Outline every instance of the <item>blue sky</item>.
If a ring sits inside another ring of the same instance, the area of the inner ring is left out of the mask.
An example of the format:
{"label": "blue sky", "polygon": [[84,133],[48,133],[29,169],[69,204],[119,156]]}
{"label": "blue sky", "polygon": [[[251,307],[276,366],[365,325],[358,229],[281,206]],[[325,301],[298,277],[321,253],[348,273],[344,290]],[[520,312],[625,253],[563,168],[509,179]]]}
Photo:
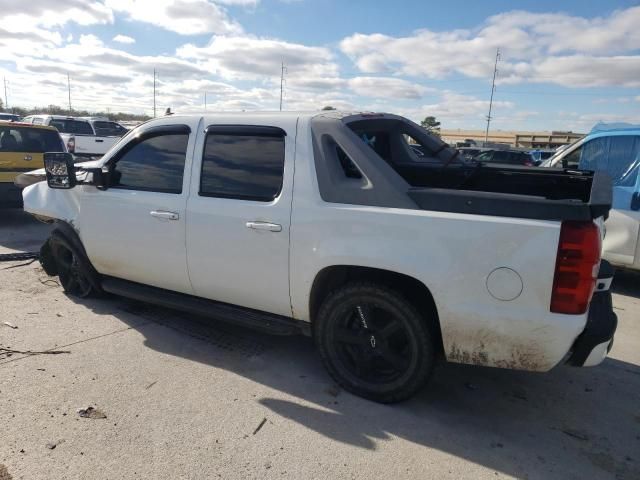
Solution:
{"label": "blue sky", "polygon": [[317,109],[329,104],[339,108],[394,111],[416,120],[435,114],[445,128],[484,128],[495,50],[502,51],[493,113],[495,129],[586,131],[597,121],[638,121],[640,100],[640,8],[637,1],[524,1],[518,2],[449,0],[445,2],[404,1],[390,2],[315,0],[32,0],[28,3],[0,0],[0,73],[8,79],[8,105],[28,106],[67,103],[66,72],[71,76],[73,107],[152,114],[152,69],[158,70],[158,105],[179,112],[203,111],[205,91],[209,110],[261,110],[278,108],[280,62],[287,64],[284,109]]}

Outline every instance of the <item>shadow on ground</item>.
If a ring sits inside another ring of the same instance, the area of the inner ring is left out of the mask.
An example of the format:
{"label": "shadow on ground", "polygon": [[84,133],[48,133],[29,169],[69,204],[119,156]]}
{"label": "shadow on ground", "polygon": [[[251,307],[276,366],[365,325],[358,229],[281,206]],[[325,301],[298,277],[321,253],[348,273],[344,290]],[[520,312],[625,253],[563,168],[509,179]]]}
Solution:
{"label": "shadow on ground", "polygon": [[0,253],[9,253],[9,251],[18,251],[22,252],[35,251],[39,251],[40,247],[48,237],[51,227],[39,221],[21,209],[0,209]]}
{"label": "shadow on ground", "polygon": [[[155,350],[224,369],[287,395],[272,394],[257,399],[266,409],[266,414],[293,421],[330,439],[363,449],[375,450],[378,442],[399,438],[448,453],[494,470],[520,478],[601,478],[640,479],[640,366],[609,357],[600,367],[583,369],[561,366],[546,374],[540,374],[449,364],[439,364],[428,387],[410,401],[395,405],[380,405],[353,396],[336,388],[324,370],[310,340],[303,337],[272,337],[140,303],[112,297],[81,302],[98,313],[114,313],[145,336],[145,345]],[[628,286],[624,278],[616,283],[616,289],[638,292],[634,277]],[[155,322],[139,325],[140,316]]]}
{"label": "shadow on ground", "polygon": [[618,269],[615,274],[612,286],[612,291],[619,294],[636,298],[640,298],[640,272]]}

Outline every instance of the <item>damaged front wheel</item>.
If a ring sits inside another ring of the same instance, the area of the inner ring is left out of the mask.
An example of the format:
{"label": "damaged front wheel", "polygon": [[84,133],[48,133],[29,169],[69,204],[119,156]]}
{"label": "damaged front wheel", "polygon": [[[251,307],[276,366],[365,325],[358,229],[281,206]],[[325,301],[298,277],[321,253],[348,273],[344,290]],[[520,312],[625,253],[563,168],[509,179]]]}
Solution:
{"label": "damaged front wheel", "polygon": [[61,236],[55,235],[50,238],[50,244],[51,252],[55,261],[57,272],[62,286],[65,292],[72,295],[83,298],[92,294],[94,289],[81,259],[73,246],[65,239]]}

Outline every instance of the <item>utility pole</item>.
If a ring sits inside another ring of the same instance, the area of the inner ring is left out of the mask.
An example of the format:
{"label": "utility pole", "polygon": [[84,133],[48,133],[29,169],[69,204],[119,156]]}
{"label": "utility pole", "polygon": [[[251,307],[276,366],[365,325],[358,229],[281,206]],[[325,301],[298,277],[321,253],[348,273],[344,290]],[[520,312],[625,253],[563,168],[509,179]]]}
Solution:
{"label": "utility pole", "polygon": [[284,77],[287,70],[283,62],[281,64],[281,69],[280,90],[280,105],[279,110],[282,111],[283,99],[283,98]]}
{"label": "utility pole", "polygon": [[154,67],[153,74],[153,116],[155,119],[156,115],[156,70]]}
{"label": "utility pole", "polygon": [[207,93],[205,90],[204,95],[204,108],[206,112],[207,109]]}
{"label": "utility pole", "polygon": [[485,137],[485,143],[488,142],[488,136],[491,118],[492,106],[493,98],[495,90],[495,84],[496,76],[498,71],[497,66],[500,56],[499,47],[496,53],[493,76],[491,91],[490,99],[489,110],[487,117],[487,123]]}
{"label": "utility pole", "polygon": [[5,109],[8,110],[8,106],[7,91],[7,82],[6,77],[3,77],[4,90],[5,104]]}
{"label": "utility pole", "polygon": [[70,80],[70,76],[68,71],[67,75],[68,85],[68,101],[69,109],[70,113],[72,111],[71,100],[71,95]]}

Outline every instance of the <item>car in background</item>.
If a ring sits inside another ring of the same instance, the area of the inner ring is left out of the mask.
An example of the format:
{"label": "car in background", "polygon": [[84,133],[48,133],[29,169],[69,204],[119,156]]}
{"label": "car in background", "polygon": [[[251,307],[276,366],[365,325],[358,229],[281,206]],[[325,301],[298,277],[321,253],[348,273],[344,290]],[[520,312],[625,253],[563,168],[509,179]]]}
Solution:
{"label": "car in background", "polygon": [[20,115],[13,114],[4,112],[0,112],[0,121],[18,121],[21,119]]}
{"label": "car in background", "polygon": [[33,115],[24,118],[25,122],[37,125],[49,125],[55,127],[60,133],[67,147],[68,152],[77,157],[84,157],[88,159],[100,157],[124,135],[129,131],[119,124],[103,117],[75,117],[56,115]]}
{"label": "car in background", "polygon": [[529,153],[525,151],[511,150],[487,150],[474,157],[473,160],[477,162],[488,163],[511,165],[534,166],[534,162],[533,159]]}
{"label": "car in background", "polygon": [[613,180],[613,195],[612,210],[605,224],[606,234],[603,244],[603,257],[615,266],[640,271],[640,125],[597,124],[587,136],[557,153],[541,166],[579,170],[605,171]]}
{"label": "car in background", "polygon": [[0,122],[0,207],[22,207],[21,189],[14,185],[15,178],[22,173],[43,167],[43,153],[48,152],[66,152],[65,146],[58,131],[54,127],[14,122]]}
{"label": "car in background", "polygon": [[470,162],[474,160],[476,156],[487,150],[480,147],[459,147],[458,150],[461,156],[465,161]]}

